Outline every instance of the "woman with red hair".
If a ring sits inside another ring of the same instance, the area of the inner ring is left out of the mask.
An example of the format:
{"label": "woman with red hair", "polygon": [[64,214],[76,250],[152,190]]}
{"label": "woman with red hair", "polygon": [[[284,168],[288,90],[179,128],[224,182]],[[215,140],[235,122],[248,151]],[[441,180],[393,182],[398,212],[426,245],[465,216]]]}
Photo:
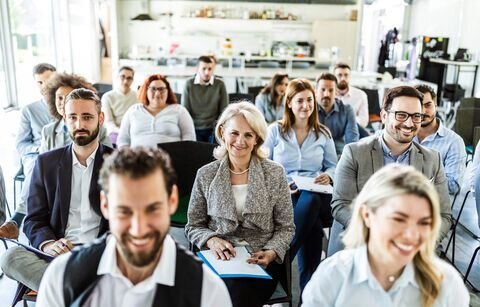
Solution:
{"label": "woman with red hair", "polygon": [[131,106],[126,113],[121,123],[117,144],[119,147],[126,146],[141,146],[156,147],[158,143],[172,142],[186,140],[196,140],[193,121],[187,110],[177,102],[175,94],[172,90],[169,83],[165,77],[159,74],[155,74],[150,76],[145,80],[138,93],[138,99],[140,103]]}

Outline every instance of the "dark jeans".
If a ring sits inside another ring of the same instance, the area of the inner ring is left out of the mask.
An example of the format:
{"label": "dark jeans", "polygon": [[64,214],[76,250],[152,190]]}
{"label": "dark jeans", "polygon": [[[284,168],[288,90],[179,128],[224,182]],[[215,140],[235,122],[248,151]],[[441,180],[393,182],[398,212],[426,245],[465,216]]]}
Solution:
{"label": "dark jeans", "polygon": [[196,137],[196,141],[202,142],[213,143],[214,143],[214,138],[213,129],[209,128],[210,129],[195,129]]}
{"label": "dark jeans", "polygon": [[320,262],[322,251],[323,228],[331,226],[333,219],[331,213],[331,209],[330,204],[332,196],[329,194],[324,194],[306,191],[301,191],[291,196],[294,207],[294,222],[296,227],[294,237],[290,247],[291,257],[292,261],[297,255],[300,278],[300,288],[301,292],[310,279]]}
{"label": "dark jeans", "polygon": [[[475,186],[474,185],[475,192],[475,199],[478,217],[478,224],[480,228],[480,169],[477,169],[477,172],[475,176],[475,182],[474,180]],[[480,153],[475,153],[478,154]]]}
{"label": "dark jeans", "polygon": [[279,264],[273,260],[265,270],[272,276],[273,279],[250,278],[222,278],[227,287],[232,301],[233,307],[260,307],[264,305],[266,301],[270,298],[274,291],[281,275],[281,270],[283,270],[283,264]]}

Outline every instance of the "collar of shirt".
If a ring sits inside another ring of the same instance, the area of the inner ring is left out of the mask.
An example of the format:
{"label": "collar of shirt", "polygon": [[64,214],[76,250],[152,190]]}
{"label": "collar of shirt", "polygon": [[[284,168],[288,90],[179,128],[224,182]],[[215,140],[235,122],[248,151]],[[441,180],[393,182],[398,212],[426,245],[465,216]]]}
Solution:
{"label": "collar of shirt", "polygon": [[[97,145],[95,149],[86,160],[86,168],[88,168],[93,161],[94,161],[97,150],[98,150],[99,145],[97,142]],[[74,146],[72,144],[72,165],[74,166],[85,167],[79,162],[74,150]]]}
{"label": "collar of shirt", "polygon": [[132,284],[121,272],[117,264],[117,239],[111,234],[107,239],[107,244],[99,263],[97,271],[97,275],[104,275],[109,274],[114,277],[119,278],[127,282],[131,287],[135,287],[140,292],[146,292],[151,290],[158,284],[162,284],[168,286],[174,286],[175,276],[176,252],[176,248],[174,240],[168,235],[166,235],[163,244],[161,257],[152,275],[146,279],[134,286]]}
{"label": "collar of shirt", "polygon": [[208,82],[205,82],[201,79],[199,74],[197,73],[195,76],[194,80],[194,84],[205,85],[213,85],[214,83],[214,76],[213,74]]}
{"label": "collar of shirt", "polygon": [[[366,244],[363,245],[355,251],[354,263],[353,282],[356,283],[368,282],[369,287],[373,288],[373,289],[377,288],[383,290],[375,276],[372,273],[370,265],[368,261],[368,255],[367,248]],[[418,284],[415,279],[415,274],[414,267],[412,261],[405,266],[405,267],[401,275],[395,281],[392,288],[388,292],[394,292],[411,284],[416,287],[419,288]]]}
{"label": "collar of shirt", "polygon": [[441,121],[437,118],[437,120],[439,124],[437,131],[432,134],[425,137],[421,143],[419,142],[418,135],[414,137],[414,141],[420,144],[422,144],[426,142],[427,141],[432,141],[436,139],[438,135],[441,138],[446,136],[447,132],[447,128],[443,125]]}
{"label": "collar of shirt", "polygon": [[331,111],[327,113],[320,105],[319,103],[318,106],[319,111],[325,115],[330,115],[336,112],[339,112],[340,110],[338,104],[337,98],[333,98],[335,99],[333,105],[333,107]]}
{"label": "collar of shirt", "polygon": [[351,93],[350,86],[348,90],[344,95],[339,95],[335,98],[340,98],[338,99],[345,98],[349,98],[351,97]]}
{"label": "collar of shirt", "polygon": [[[383,155],[395,160],[396,162],[400,163],[409,157],[410,153],[412,149],[412,143],[410,143],[410,145],[407,150],[406,150],[401,154],[397,156],[394,156],[391,151],[387,144],[385,142],[383,136],[383,132],[382,135],[379,137],[379,141],[383,151]],[[384,132],[385,134],[385,129]]]}

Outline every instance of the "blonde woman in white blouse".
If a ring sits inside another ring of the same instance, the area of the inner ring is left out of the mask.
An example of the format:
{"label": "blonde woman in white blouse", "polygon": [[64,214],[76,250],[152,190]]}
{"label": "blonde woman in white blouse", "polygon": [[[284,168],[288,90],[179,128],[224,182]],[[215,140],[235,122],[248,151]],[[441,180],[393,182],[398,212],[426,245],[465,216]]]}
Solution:
{"label": "blonde woman in white blouse", "polygon": [[352,218],[343,239],[347,249],[335,254],[321,263],[303,292],[303,306],[320,306],[353,307],[360,306],[381,307],[419,306],[426,307],[469,307],[469,295],[458,272],[450,265],[437,257],[435,253],[435,248],[441,222],[438,195],[432,183],[422,174],[412,167],[395,164],[389,164],[378,171],[369,179],[355,201]]}
{"label": "blonde woman in white blouse", "polygon": [[138,93],[138,99],[140,103],[134,105],[129,108],[125,114],[121,124],[117,144],[119,147],[126,146],[140,146],[155,147],[160,143],[188,140],[196,140],[193,121],[187,110],[177,102],[175,94],[172,90],[169,83],[165,77],[159,74],[155,74],[150,76],[145,80]]}

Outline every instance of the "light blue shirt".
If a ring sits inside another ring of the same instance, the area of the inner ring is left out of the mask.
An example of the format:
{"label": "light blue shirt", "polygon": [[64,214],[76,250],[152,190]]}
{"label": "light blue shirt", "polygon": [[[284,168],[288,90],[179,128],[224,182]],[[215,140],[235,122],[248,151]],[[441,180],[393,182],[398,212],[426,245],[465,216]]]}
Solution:
{"label": "light blue shirt", "polygon": [[19,128],[16,140],[16,147],[18,154],[22,157],[29,154],[38,154],[41,141],[41,131],[44,126],[52,121],[46,102],[45,102],[43,98],[22,108],[20,116],[20,121]]}
{"label": "light blue shirt", "polygon": [[384,165],[386,165],[392,163],[397,163],[403,165],[410,165],[410,153],[412,148],[411,144],[410,146],[406,151],[401,154],[397,156],[393,155],[390,149],[384,141],[383,136],[383,135],[378,138],[380,143],[382,147],[384,161]]}
{"label": "light blue shirt", "polygon": [[333,139],[328,137],[321,133],[317,139],[313,129],[309,133],[301,146],[299,146],[294,130],[292,128],[285,137],[281,135],[280,126],[277,122],[269,126],[267,138],[264,145],[269,151],[269,158],[279,163],[284,167],[288,180],[292,181],[291,175],[298,175],[310,177],[315,177],[324,172],[328,174],[332,180],[334,177],[334,173],[337,162],[337,158]]}
{"label": "light blue shirt", "polygon": [[283,103],[279,105],[275,110],[275,108],[271,103],[271,98],[270,94],[262,93],[260,93],[255,99],[255,105],[260,111],[263,115],[267,123],[271,123],[277,120],[279,120],[283,118],[283,109],[284,111]]}
{"label": "light blue shirt", "polygon": [[465,172],[466,158],[466,153],[464,141],[458,134],[446,127],[439,121],[439,126],[437,131],[433,134],[428,136],[420,143],[417,136],[414,139],[414,141],[425,147],[438,151],[440,153],[448,183],[449,193],[454,194],[460,190],[463,177]]}
{"label": "light blue shirt", "polygon": [[[302,296],[303,307],[316,307],[320,306],[337,307],[418,307],[422,306],[420,289],[415,277],[414,263],[407,264],[399,278],[395,280],[393,286],[387,292],[383,289],[372,272],[368,261],[366,245],[357,248],[341,251],[321,262],[310,281],[306,286]],[[469,307],[469,294],[458,272],[452,266],[437,258],[434,263],[444,276],[439,293],[433,307]]]}

